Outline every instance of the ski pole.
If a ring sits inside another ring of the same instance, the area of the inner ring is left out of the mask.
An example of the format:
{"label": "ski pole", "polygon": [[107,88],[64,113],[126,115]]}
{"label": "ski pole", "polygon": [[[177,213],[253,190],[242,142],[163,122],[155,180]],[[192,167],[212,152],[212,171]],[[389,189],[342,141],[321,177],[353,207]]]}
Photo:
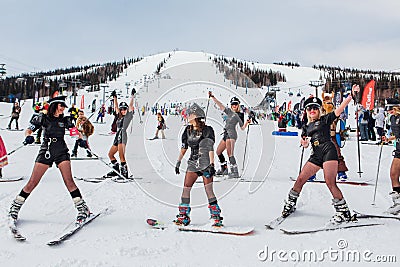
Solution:
{"label": "ski pole", "polygon": [[100,157],[96,154],[89,148],[88,148],[85,150],[91,153],[96,157],[105,165],[111,170],[112,170],[122,179],[126,180],[129,178],[124,177],[120,172],[116,170],[108,163],[102,158]]}
{"label": "ski pole", "polygon": [[[101,104],[100,107],[95,110],[87,119],[89,120],[95,113],[97,113],[102,106]],[[105,107],[105,103],[112,97],[110,96],[104,101],[103,105],[104,104]]]}
{"label": "ski pole", "polygon": [[358,118],[359,120],[358,112],[357,110],[356,116],[356,120],[357,126],[356,130],[357,140],[358,159],[358,172],[360,179],[361,177],[362,172],[361,170],[361,166],[360,151],[360,147],[359,130],[359,125]]}
{"label": "ski pole", "polygon": [[245,164],[245,160],[247,148],[248,139],[249,131],[250,128],[248,124],[248,126],[246,136],[245,147],[243,159],[242,173],[243,173]]}
{"label": "ski pole", "polygon": [[301,157],[299,169],[299,174],[300,174],[302,166],[304,151],[305,149],[303,145],[302,150]]}
{"label": "ski pole", "polygon": [[26,145],[22,145],[18,147],[8,153],[7,156],[11,155],[12,154],[20,149]]}
{"label": "ski pole", "polygon": [[205,123],[206,121],[209,107],[210,98],[210,96],[207,101],[206,113],[205,114]]}
{"label": "ski pole", "polygon": [[375,203],[377,188],[378,180],[380,167],[381,157],[383,145],[383,143],[381,140],[380,151],[378,161],[377,173],[376,178],[374,192],[373,202],[372,205],[375,205]]}

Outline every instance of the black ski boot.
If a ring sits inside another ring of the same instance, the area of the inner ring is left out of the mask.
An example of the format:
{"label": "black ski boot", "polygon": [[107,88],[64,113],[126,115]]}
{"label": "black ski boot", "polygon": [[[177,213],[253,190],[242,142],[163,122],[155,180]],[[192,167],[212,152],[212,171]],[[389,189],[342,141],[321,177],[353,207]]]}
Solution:
{"label": "black ski boot", "polygon": [[71,154],[71,157],[77,157],[77,151],[73,150]]}
{"label": "black ski boot", "polygon": [[[116,173],[120,170],[119,165],[119,163],[114,163],[113,166],[114,171],[111,171],[104,176],[105,178],[110,177],[108,178],[118,176],[118,174]],[[116,172],[115,171],[116,171],[118,171]]]}
{"label": "black ski boot", "polygon": [[333,204],[336,211],[335,215],[332,217],[330,222],[333,224],[338,224],[355,220],[355,218],[351,216],[351,214],[347,204],[344,198],[340,200],[338,199],[333,199],[332,202],[332,206]]}
{"label": "black ski boot", "polygon": [[228,175],[228,168],[226,163],[225,163],[221,165],[221,169],[216,172],[215,176],[219,176]]}
{"label": "black ski boot", "polygon": [[283,217],[287,217],[296,210],[296,206],[297,200],[300,194],[292,189],[291,189],[289,193],[288,198],[289,199],[285,200],[284,209],[283,207],[282,215]]}
{"label": "black ski boot", "polygon": [[121,164],[120,172],[123,177],[127,179],[128,177],[128,169],[126,163],[125,164]]}
{"label": "black ski boot", "polygon": [[229,178],[240,178],[238,170],[237,164],[233,164],[235,165],[230,165],[230,171],[232,171],[228,174],[229,176]]}

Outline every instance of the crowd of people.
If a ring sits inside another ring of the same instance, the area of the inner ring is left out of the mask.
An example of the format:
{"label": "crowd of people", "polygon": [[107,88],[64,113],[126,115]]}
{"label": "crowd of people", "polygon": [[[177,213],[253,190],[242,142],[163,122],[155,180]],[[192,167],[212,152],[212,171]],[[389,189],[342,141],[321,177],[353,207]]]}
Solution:
{"label": "crowd of people", "polygon": [[[205,123],[207,115],[198,103],[176,104],[167,108],[156,105],[151,112],[157,116],[156,139],[161,132],[161,138],[165,138],[166,123],[163,115],[174,111],[173,115],[181,115],[187,123],[181,138],[182,144],[175,168],[175,173],[180,174],[181,161],[189,148],[191,152],[188,161],[181,198],[175,223],[179,225],[188,225],[190,221],[190,194],[192,186],[198,177],[202,177],[209,204],[208,208],[215,228],[223,226],[220,207],[213,189],[213,177],[217,175],[226,175],[230,178],[240,178],[235,155],[235,146],[238,139],[237,128],[245,130],[250,123],[257,124],[257,113],[240,105],[240,99],[235,96],[230,99],[229,105],[222,104],[210,90],[208,97],[224,115],[224,134],[214,151],[215,135],[213,128]],[[78,146],[86,150],[88,158],[93,156],[89,144],[89,137],[94,133],[94,127],[84,113],[73,105],[68,110],[70,116],[64,116],[64,112],[67,107],[64,96],[57,96],[42,104],[38,103],[34,106],[34,113],[25,132],[24,145],[36,143],[41,144],[30,179],[13,201],[8,214],[12,219],[17,220],[20,209],[48,169],[55,163],[61,174],[78,213],[76,220],[78,224],[84,222],[90,215],[89,209],[73,179],[70,160],[78,155]],[[355,220],[341,191],[337,186],[337,178],[347,170],[345,162],[335,138],[335,126],[339,118],[356,93],[360,90],[359,85],[354,85],[351,93],[336,109],[332,102],[332,98],[323,96],[322,100],[317,97],[311,97],[304,101],[304,112],[299,125],[296,116],[301,112],[294,112],[295,116],[284,113],[280,114],[281,121],[285,120],[302,129],[300,143],[303,148],[312,147],[313,153],[302,168],[294,185],[290,190],[282,212],[284,218],[295,212],[297,201],[304,185],[318,170],[323,169],[325,182],[333,197],[332,203],[336,211],[332,219],[332,223],[340,223]],[[388,99],[384,108],[379,108],[374,112],[358,109],[357,114],[359,121],[361,140],[373,139],[372,131],[376,133],[381,142],[396,142],[390,173],[393,190],[390,194],[394,204],[387,210],[393,214],[400,214],[400,101],[396,99]],[[103,177],[118,177],[124,179],[130,179],[125,155],[128,136],[127,130],[134,116],[134,101],[136,90],[132,89],[130,103],[119,102],[115,90],[111,94],[115,119],[115,136],[108,153],[112,170]],[[66,128],[77,137],[71,156],[64,138]],[[0,137],[0,176],[2,175],[1,168],[7,165],[7,156]],[[214,158],[218,158],[221,168],[216,172]],[[12,114],[22,109],[14,104]],[[225,150],[229,161],[229,168],[224,154]],[[374,120],[373,127],[369,128],[370,120]],[[105,108],[103,104],[99,112],[104,113]],[[32,135],[38,131],[36,139]],[[249,117],[245,120],[245,112]]]}

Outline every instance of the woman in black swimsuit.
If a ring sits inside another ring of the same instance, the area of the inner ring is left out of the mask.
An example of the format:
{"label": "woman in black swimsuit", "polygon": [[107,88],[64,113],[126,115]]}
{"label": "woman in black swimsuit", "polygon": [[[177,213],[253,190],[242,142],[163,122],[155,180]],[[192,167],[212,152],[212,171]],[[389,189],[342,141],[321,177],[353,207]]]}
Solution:
{"label": "woman in black swimsuit", "polygon": [[[44,131],[44,141],[41,146],[30,178],[28,182],[13,202],[9,211],[9,215],[12,219],[17,220],[20,209],[25,202],[27,198],[39,183],[42,177],[48,169],[54,163],[61,172],[64,182],[73,200],[78,211],[76,222],[78,224],[82,223],[90,216],[90,212],[84,200],[72,177],[69,150],[64,140],[65,129],[69,129],[75,127],[70,118],[63,115],[64,110],[67,106],[65,102],[65,96],[52,98],[49,102],[50,104],[47,115],[43,113],[33,116],[30,122],[30,126],[26,129],[24,145],[31,144],[34,142],[33,132],[43,127]],[[86,142],[81,144],[85,146]]]}
{"label": "woman in black swimsuit", "polygon": [[[309,159],[301,171],[293,187],[290,191],[282,212],[283,217],[286,217],[295,211],[296,203],[303,186],[309,178],[322,168],[324,172],[325,181],[333,197],[333,204],[336,210],[335,214],[331,220],[332,223],[340,223],[345,221],[349,221],[352,219],[350,211],[341,191],[337,186],[336,179],[338,164],[338,155],[335,146],[331,140],[330,133],[330,126],[337,117],[341,114],[353,98],[350,94],[335,111],[321,117],[321,111],[322,101],[315,97],[307,99],[304,104],[307,113],[308,123],[303,128],[301,144],[306,149],[311,143],[313,152]],[[359,86],[353,84],[352,93],[359,92]]]}
{"label": "woman in black swimsuit", "polygon": [[212,223],[214,227],[222,227],[222,217],[220,216],[221,210],[219,206],[213,190],[213,177],[215,173],[214,162],[214,147],[215,137],[213,128],[211,126],[207,126],[203,120],[205,118],[205,114],[201,107],[195,103],[187,110],[189,124],[185,129],[182,135],[182,146],[177,161],[175,169],[176,174],[180,174],[180,169],[181,161],[189,147],[191,148],[191,153],[188,161],[188,165],[185,176],[183,191],[181,197],[181,202],[179,206],[179,213],[176,220],[174,222],[178,225],[188,225],[190,222],[190,192],[193,185],[199,176],[202,176],[205,189],[209,203],[208,207],[211,215]]}

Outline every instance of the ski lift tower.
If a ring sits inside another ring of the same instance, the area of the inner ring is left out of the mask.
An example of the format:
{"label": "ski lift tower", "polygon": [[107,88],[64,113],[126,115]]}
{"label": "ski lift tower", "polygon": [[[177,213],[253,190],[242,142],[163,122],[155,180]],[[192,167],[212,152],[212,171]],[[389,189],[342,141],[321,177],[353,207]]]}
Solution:
{"label": "ski lift tower", "polygon": [[322,86],[324,85],[323,81],[319,80],[315,81],[310,81],[309,85],[313,87],[315,87],[315,97],[318,97],[318,87]]}
{"label": "ski lift tower", "polygon": [[1,81],[6,74],[6,70],[5,65],[7,64],[3,63],[0,63],[0,79]]}
{"label": "ski lift tower", "polygon": [[107,84],[100,84],[100,87],[103,88],[103,103],[101,104],[105,104],[105,89],[109,87],[109,85]]}
{"label": "ski lift tower", "polygon": [[126,94],[129,95],[129,86],[131,85],[130,82],[126,82],[125,84],[127,92],[126,90]]}
{"label": "ski lift tower", "polygon": [[77,84],[81,84],[80,80],[79,79],[75,79],[77,80],[73,80],[69,82],[74,85],[73,89],[74,99],[74,103],[72,104],[76,105],[77,87],[76,89]]}

